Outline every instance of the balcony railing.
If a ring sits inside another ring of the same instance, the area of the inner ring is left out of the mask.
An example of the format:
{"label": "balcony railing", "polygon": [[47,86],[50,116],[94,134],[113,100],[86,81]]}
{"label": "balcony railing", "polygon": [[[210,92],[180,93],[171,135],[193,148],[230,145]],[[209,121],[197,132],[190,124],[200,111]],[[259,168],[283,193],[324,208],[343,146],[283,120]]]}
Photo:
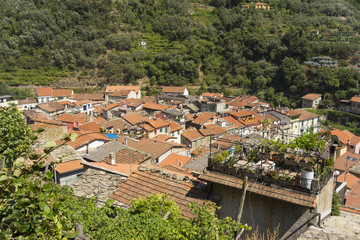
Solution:
{"label": "balcony railing", "polygon": [[[311,194],[318,194],[321,190],[333,176],[333,169],[328,169],[325,173],[321,175],[320,179],[315,178],[313,179],[305,179],[298,176],[289,179],[285,179],[280,176],[276,179],[270,176],[261,168],[254,170],[250,170],[246,168],[240,167],[232,167],[225,163],[215,163],[212,158],[208,158],[208,170],[230,175],[235,177],[244,178],[246,175],[250,181],[256,182],[270,186],[273,185],[295,190]],[[307,185],[308,187],[303,187]]]}

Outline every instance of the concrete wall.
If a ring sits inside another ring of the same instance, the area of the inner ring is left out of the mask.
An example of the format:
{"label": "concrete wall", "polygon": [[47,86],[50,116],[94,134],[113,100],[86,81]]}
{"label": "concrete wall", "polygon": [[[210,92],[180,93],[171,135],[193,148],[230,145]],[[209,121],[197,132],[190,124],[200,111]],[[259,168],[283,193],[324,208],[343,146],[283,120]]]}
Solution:
{"label": "concrete wall", "polygon": [[[250,226],[254,229],[258,228],[261,233],[266,232],[267,228],[273,231],[273,229],[279,226],[279,234],[282,236],[297,223],[301,226],[304,223],[312,216],[308,208],[300,206],[283,201],[263,196],[258,194],[247,192],[241,222]],[[229,216],[236,220],[241,193],[240,189],[237,189],[222,185],[216,184],[212,184],[211,196],[218,195],[222,195],[219,204],[222,207],[219,212],[219,217],[222,218]],[[305,220],[298,222],[300,218]]]}
{"label": "concrete wall", "polygon": [[320,220],[324,219],[326,217],[331,214],[332,199],[333,193],[334,183],[334,179],[333,176],[323,188],[318,196],[318,201],[317,205],[316,212],[321,214],[321,218]]}

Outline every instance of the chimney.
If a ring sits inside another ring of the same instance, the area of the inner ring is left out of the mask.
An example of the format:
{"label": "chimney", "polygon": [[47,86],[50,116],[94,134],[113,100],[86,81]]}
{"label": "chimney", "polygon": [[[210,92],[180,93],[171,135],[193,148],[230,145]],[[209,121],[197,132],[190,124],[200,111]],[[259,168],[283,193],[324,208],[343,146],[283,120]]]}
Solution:
{"label": "chimney", "polygon": [[182,162],[180,160],[179,165],[181,168],[182,166]]}
{"label": "chimney", "polygon": [[115,165],[115,155],[112,151],[110,154],[110,163],[111,165]]}
{"label": "chimney", "polygon": [[127,137],[125,137],[125,146],[127,146]]}

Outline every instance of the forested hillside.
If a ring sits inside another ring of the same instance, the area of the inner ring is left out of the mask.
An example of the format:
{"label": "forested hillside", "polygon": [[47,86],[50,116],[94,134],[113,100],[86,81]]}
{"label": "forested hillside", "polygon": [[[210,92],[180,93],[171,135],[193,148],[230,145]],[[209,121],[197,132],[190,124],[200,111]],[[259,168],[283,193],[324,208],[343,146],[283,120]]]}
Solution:
{"label": "forested hillside", "polygon": [[[190,1],[162,0],[123,0],[119,1],[103,0],[0,0],[0,80],[12,86],[33,84],[38,85],[57,85],[60,79],[68,79],[70,83],[79,82],[83,85],[126,84],[140,82],[148,86],[159,85],[188,85],[201,86],[199,91],[207,90],[222,91],[228,94],[239,94],[250,93],[274,104],[290,105],[295,103],[299,97],[308,92],[326,93],[324,103],[331,106],[335,100],[344,99],[360,93],[359,83],[360,79],[360,29],[358,1],[332,0],[279,0],[267,1],[271,10],[255,9],[252,1],[216,0]],[[249,5],[250,9],[242,9],[245,4]],[[141,46],[140,41],[145,41],[147,46]]]}

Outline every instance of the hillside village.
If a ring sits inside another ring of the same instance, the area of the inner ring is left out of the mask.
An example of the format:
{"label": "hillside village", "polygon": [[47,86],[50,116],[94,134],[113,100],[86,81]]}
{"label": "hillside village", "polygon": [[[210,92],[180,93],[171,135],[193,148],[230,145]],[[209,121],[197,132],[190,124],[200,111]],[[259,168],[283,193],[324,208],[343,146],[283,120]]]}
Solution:
{"label": "hillside village", "polygon": [[[316,225],[330,215],[334,189],[340,196],[343,211],[360,213],[360,137],[348,131],[320,129],[319,115],[309,112],[304,108],[316,108],[321,100],[321,94],[308,94],[303,97],[303,108],[293,109],[282,107],[273,108],[255,96],[226,97],[219,93],[204,93],[199,96],[191,96],[185,87],[163,87],[160,95],[143,98],[140,86],[107,86],[103,94],[74,94],[72,89],[54,89],[50,87],[40,87],[35,90],[36,99],[15,101],[19,110],[23,111],[28,124],[33,130],[43,128],[33,149],[42,150],[46,142],[54,142],[59,147],[47,158],[47,162],[56,161],[54,180],[58,184],[72,186],[77,196],[98,196],[100,206],[109,198],[114,199],[116,205],[129,208],[131,199],[157,193],[165,193],[178,204],[184,217],[192,217],[189,202],[203,203],[207,199],[222,207],[218,214],[221,218],[229,216],[254,227],[258,226],[261,232],[276,228],[280,222],[279,233],[284,240],[295,236],[310,224]],[[298,147],[281,151],[278,143],[288,144],[302,136],[316,133],[316,142],[323,142],[324,146],[305,149]],[[65,134],[76,134],[76,141],[65,141],[61,138]],[[2,106],[6,106],[12,101],[3,101],[12,96],[2,96]],[[359,98],[352,98],[348,106],[355,106]],[[241,209],[240,198],[243,194],[244,198]]]}

